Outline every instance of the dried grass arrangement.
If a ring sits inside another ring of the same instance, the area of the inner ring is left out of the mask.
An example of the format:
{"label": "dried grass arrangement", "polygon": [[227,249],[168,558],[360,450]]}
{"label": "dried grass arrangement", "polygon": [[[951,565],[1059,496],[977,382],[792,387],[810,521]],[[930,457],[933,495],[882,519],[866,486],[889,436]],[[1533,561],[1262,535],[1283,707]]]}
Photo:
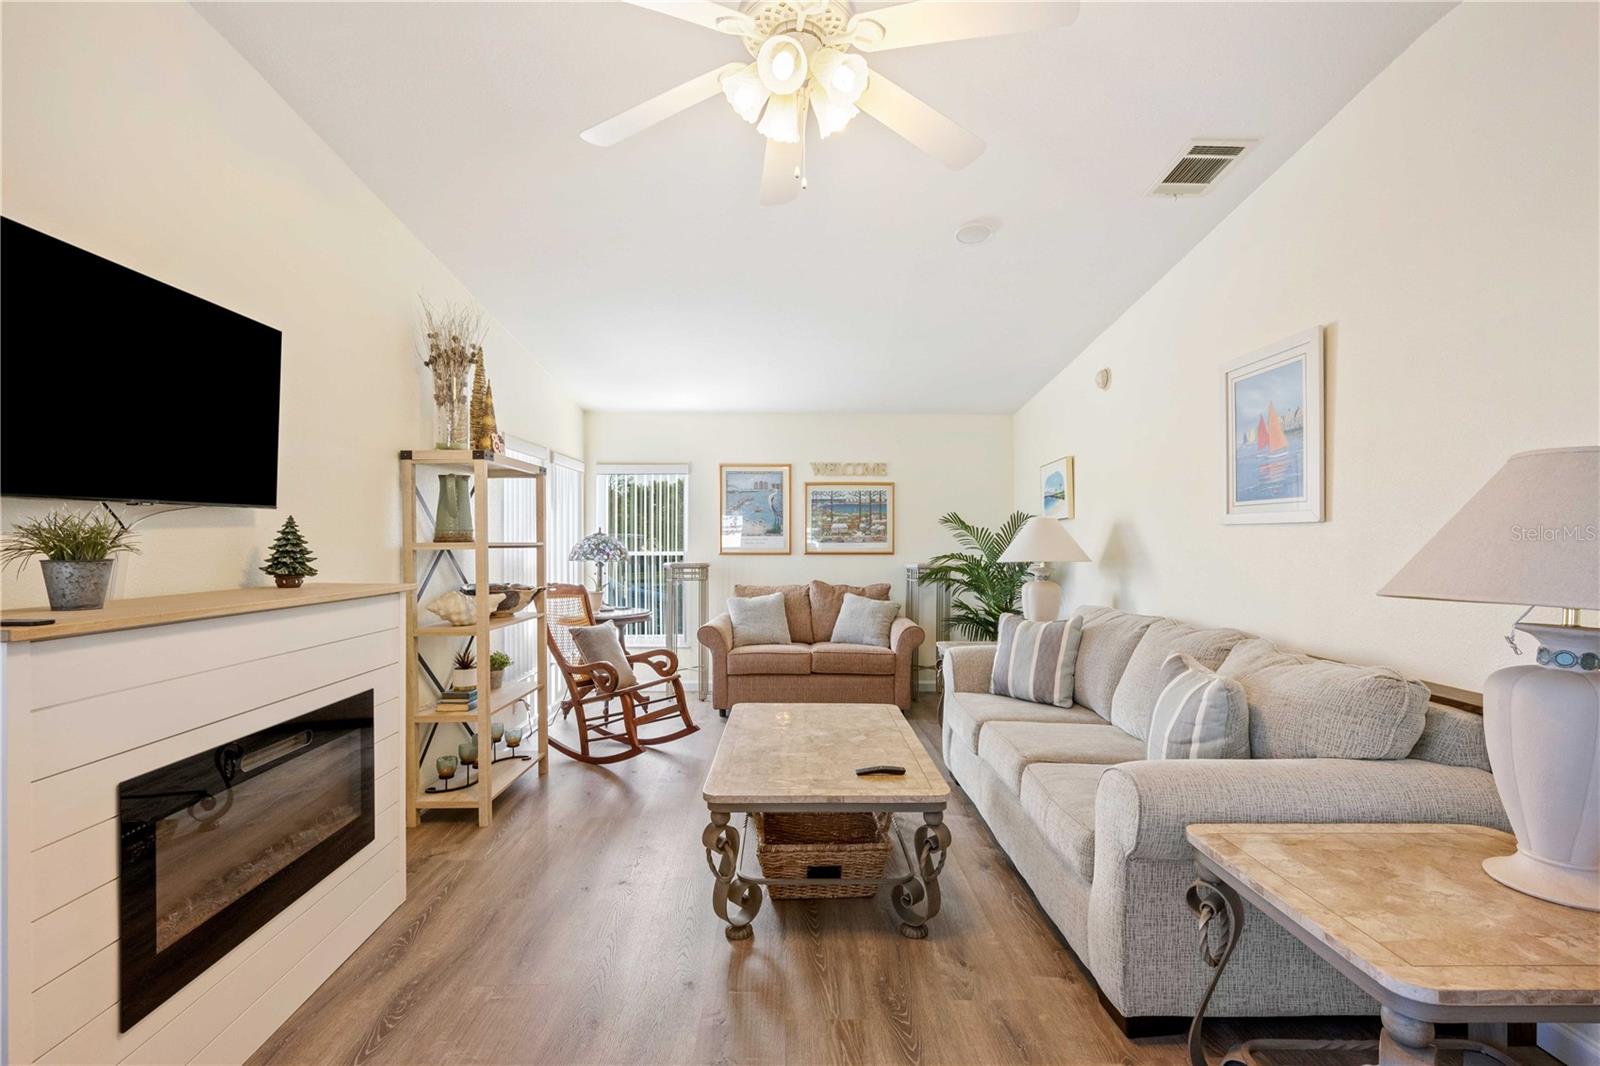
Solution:
{"label": "dried grass arrangement", "polygon": [[470,447],[471,415],[469,387],[472,374],[482,361],[483,316],[479,309],[468,304],[450,303],[436,309],[424,300],[422,306],[427,352],[422,362],[432,371],[434,400],[436,408],[435,447],[460,450]]}

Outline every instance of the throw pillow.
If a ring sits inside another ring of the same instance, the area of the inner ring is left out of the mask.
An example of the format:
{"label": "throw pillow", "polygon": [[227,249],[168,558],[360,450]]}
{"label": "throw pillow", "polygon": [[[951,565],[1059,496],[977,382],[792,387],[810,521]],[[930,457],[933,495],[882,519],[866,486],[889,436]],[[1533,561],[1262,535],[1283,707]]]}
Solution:
{"label": "throw pillow", "polygon": [[830,639],[832,643],[888,647],[891,628],[900,612],[899,605],[893,602],[874,600],[851,593],[846,593]]}
{"label": "throw pillow", "polygon": [[763,596],[728,599],[728,607],[733,633],[733,644],[735,648],[752,645],[787,644],[792,643],[785,610],[783,592],[774,592]]}
{"label": "throw pillow", "polygon": [[993,694],[1066,708],[1074,706],[1074,679],[1083,623],[1082,617],[1042,622],[1025,621],[1020,615],[1005,615],[1000,620],[998,641],[991,682]]}
{"label": "throw pillow", "polygon": [[573,627],[570,632],[579,654],[585,664],[604,663],[613,667],[617,672],[619,689],[636,685],[637,679],[619,638],[617,629],[610,622],[597,625]]}
{"label": "throw pillow", "polygon": [[1428,688],[1388,668],[1353,665],[1279,650],[1271,642],[1258,638],[1236,646],[1218,670],[1224,676],[1238,678],[1250,703],[1251,756],[1258,759],[1315,758],[1364,759],[1404,759],[1411,752],[1425,729],[1429,696]]}
{"label": "throw pillow", "polygon": [[874,600],[885,601],[889,599],[890,587],[888,583],[880,583],[864,586],[836,585],[813,579],[808,586],[808,597],[810,601],[813,641],[820,643],[830,642],[838,614],[842,607],[844,597],[848,592]]}
{"label": "throw pillow", "polygon": [[1159,678],[1161,688],[1154,705],[1147,745],[1148,759],[1188,759],[1248,758],[1250,754],[1249,707],[1242,685],[1237,680],[1217,674],[1190,655],[1174,652],[1164,661]]}

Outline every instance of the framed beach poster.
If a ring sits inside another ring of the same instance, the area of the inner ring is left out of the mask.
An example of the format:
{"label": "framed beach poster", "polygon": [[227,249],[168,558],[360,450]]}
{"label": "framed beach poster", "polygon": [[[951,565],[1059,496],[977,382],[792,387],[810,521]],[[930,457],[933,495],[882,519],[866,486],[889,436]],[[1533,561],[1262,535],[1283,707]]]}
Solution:
{"label": "framed beach poster", "polygon": [[1040,479],[1041,514],[1046,517],[1071,520],[1075,514],[1074,456],[1067,456],[1041,466]]}
{"label": "framed beach poster", "polygon": [[806,554],[894,554],[894,484],[890,482],[808,482],[805,486],[806,521]]}
{"label": "framed beach poster", "polygon": [[1322,521],[1324,484],[1323,363],[1322,331],[1319,326],[1223,367],[1226,432],[1226,497],[1223,521],[1229,524],[1311,522]]}
{"label": "framed beach poster", "polygon": [[786,464],[723,464],[719,466],[720,498],[720,554],[790,554],[789,511],[790,466]]}

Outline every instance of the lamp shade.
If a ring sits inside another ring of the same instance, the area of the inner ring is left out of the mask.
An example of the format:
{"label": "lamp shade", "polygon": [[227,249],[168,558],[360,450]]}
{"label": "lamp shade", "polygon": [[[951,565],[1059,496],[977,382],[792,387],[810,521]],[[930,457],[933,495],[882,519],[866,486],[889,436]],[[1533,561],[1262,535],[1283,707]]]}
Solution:
{"label": "lamp shade", "polygon": [[1514,455],[1378,593],[1384,596],[1564,608],[1600,609],[1600,446],[1529,451]]}
{"label": "lamp shade", "polygon": [[1090,558],[1056,519],[1036,515],[1026,523],[998,560],[1009,563],[1062,562],[1090,562]]}

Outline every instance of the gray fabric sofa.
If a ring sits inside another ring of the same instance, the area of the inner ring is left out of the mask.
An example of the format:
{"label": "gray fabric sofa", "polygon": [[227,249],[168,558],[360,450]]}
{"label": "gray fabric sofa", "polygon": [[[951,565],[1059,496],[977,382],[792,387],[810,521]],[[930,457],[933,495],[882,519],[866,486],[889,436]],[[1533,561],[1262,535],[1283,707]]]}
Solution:
{"label": "gray fabric sofa", "polygon": [[[1491,778],[1478,715],[1429,703],[1425,689],[1388,671],[1347,667],[1278,652],[1270,643],[1233,630],[1201,630],[1172,621],[1090,606],[1079,611],[1085,620],[1071,709],[1031,703],[990,694],[994,645],[957,646],[944,652],[943,752],[948,767],[1073,950],[1092,973],[1105,1004],[1129,1033],[1167,1031],[1192,1013],[1209,974],[1198,952],[1196,924],[1183,899],[1195,871],[1184,828],[1202,822],[1447,822],[1509,828]],[[1285,747],[1364,756],[1146,761],[1145,746],[1159,665],[1175,649],[1241,680],[1251,704],[1253,754]],[[1208,1012],[1213,1016],[1376,1014],[1378,1005],[1273,922],[1251,911],[1239,945]]]}

